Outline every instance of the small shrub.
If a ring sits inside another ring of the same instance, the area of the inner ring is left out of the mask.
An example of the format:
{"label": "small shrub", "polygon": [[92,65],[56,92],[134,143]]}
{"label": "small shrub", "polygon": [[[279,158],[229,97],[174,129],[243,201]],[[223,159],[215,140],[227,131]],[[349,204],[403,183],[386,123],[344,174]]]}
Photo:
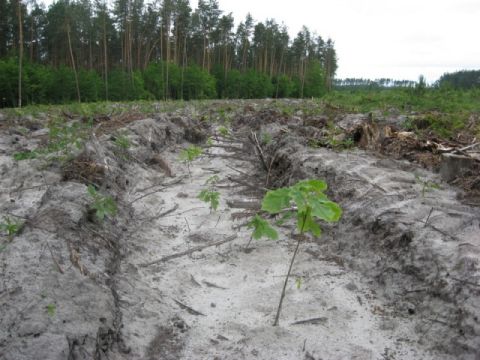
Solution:
{"label": "small shrub", "polygon": [[191,162],[197,158],[202,155],[203,151],[200,147],[193,145],[191,145],[187,148],[182,150],[180,154],[180,160],[186,163],[187,164],[187,168],[190,178],[191,178],[190,166]]}
{"label": "small shrub", "polygon": [[109,216],[112,217],[116,215],[117,211],[117,206],[114,200],[111,196],[105,196],[98,193],[94,186],[90,185],[88,187],[88,193],[91,197],[93,199],[93,203],[91,205],[91,209],[95,210],[95,215],[100,221],[104,220],[105,216]]}
{"label": "small shrub", "polygon": [[222,126],[221,125],[218,129],[219,134],[223,136],[224,137],[228,137],[230,136],[230,132],[226,127]]}
{"label": "small shrub", "polygon": [[21,222],[15,221],[11,219],[8,217],[4,217],[4,221],[0,223],[0,230],[6,233],[7,237],[8,237],[9,241],[11,241],[15,235],[19,232],[23,224]]}
{"label": "small shrub", "polygon": [[219,205],[219,199],[220,195],[218,192],[207,189],[203,189],[198,196],[199,199],[210,204],[210,210],[216,211]]}
{"label": "small shrub", "polygon": [[131,146],[131,144],[127,136],[123,135],[118,135],[117,137],[116,135],[114,142],[116,146],[123,150],[128,150]]}

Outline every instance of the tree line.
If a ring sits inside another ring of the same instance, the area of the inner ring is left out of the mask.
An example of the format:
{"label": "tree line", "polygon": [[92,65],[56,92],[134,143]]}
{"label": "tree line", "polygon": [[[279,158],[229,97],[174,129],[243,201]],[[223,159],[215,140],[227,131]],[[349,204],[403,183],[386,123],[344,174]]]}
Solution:
{"label": "tree line", "polygon": [[[397,80],[389,78],[383,78],[374,80],[361,78],[356,78],[334,79],[333,84],[336,89],[350,90],[354,90],[390,88],[409,88],[428,87],[425,78],[422,74],[418,81],[404,80]],[[480,70],[462,70],[451,73],[445,73],[434,83],[429,87],[436,88],[441,88],[462,89],[466,90],[474,88],[480,88]]]}
{"label": "tree line", "polygon": [[58,103],[75,101],[162,99],[297,97],[319,97],[332,87],[337,65],[337,59],[333,41],[322,38],[305,27],[291,40],[286,26],[271,19],[256,23],[250,14],[235,27],[232,13],[225,14],[220,8],[217,0],[199,0],[195,11],[191,8],[188,0],[160,0],[150,3],[139,0],[114,0],[111,6],[104,0],[58,0],[48,7],[34,0],[0,0],[0,100],[2,106],[19,106],[26,103]]}
{"label": "tree line", "polygon": [[465,89],[480,88],[480,70],[463,70],[455,72],[443,74],[437,82],[436,85],[440,87],[450,87],[456,89]]}
{"label": "tree line", "polygon": [[334,87],[341,89],[365,89],[388,88],[413,88],[417,83],[416,81],[406,80],[397,80],[389,78],[383,78],[374,80],[361,78],[348,78],[344,79],[334,79]]}

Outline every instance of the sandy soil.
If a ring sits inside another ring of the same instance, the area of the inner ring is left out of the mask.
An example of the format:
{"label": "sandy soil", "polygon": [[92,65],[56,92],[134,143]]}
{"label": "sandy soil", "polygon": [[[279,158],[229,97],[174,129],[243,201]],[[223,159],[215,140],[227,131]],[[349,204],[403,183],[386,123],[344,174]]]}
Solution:
{"label": "sandy soil", "polygon": [[[0,358],[8,359],[395,359],[480,359],[480,295],[478,263],[480,244],[480,209],[459,201],[458,190],[441,181],[440,176],[407,162],[360,150],[338,151],[307,147],[302,117],[265,120],[252,104],[251,109],[240,109],[232,118],[232,136],[220,137],[218,125],[194,121],[187,111],[127,123],[102,135],[90,137],[84,149],[74,153],[77,160],[61,167],[57,162],[45,164],[41,159],[13,161],[13,152],[37,147],[46,132],[42,129],[20,134],[13,126],[2,130],[0,138],[0,214],[25,221],[22,231],[5,244],[0,256],[2,279],[0,286]],[[319,239],[309,238],[302,243],[285,299],[279,327],[272,326],[285,274],[296,242],[293,222],[280,227],[280,240],[249,241],[251,231],[244,225],[258,210],[266,187],[285,186],[306,178],[321,178],[329,182],[329,195],[344,208],[344,216],[339,224],[322,226],[325,234]],[[102,193],[110,194],[118,203],[118,214],[102,223],[91,217],[86,183],[95,183]],[[273,137],[262,149],[271,167],[268,175],[248,138],[251,131]],[[193,142],[204,147],[204,154],[188,166],[179,161],[179,152]],[[197,198],[200,191],[210,186],[220,193],[220,208],[215,212]],[[133,146],[120,152],[111,135],[121,131]],[[415,176],[441,185],[441,189],[429,189],[425,193]],[[214,174],[220,179],[215,185],[206,185]],[[214,145],[205,147],[205,141],[211,134]]]}

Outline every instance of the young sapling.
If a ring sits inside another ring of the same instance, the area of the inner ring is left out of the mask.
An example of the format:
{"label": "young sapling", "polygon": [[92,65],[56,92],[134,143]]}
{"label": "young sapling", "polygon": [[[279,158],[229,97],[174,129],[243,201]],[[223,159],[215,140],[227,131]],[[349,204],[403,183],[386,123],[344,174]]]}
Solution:
{"label": "young sapling", "polygon": [[111,196],[105,196],[98,193],[94,186],[90,185],[88,187],[88,193],[91,197],[93,199],[93,203],[91,205],[91,209],[95,211],[96,216],[100,221],[104,220],[105,216],[109,216],[112,217],[116,215],[117,210],[117,206],[114,200]]}
{"label": "young sapling", "polygon": [[198,198],[201,200],[210,204],[210,211],[216,211],[219,205],[219,200],[220,194],[216,191],[215,191],[208,189],[204,189],[199,193]]}
{"label": "young sapling", "polygon": [[415,178],[417,182],[418,183],[422,186],[421,195],[422,193],[422,198],[425,198],[425,193],[428,191],[437,190],[441,189],[440,185],[434,182],[423,179],[420,176],[416,175],[415,174]]}
{"label": "young sapling", "polygon": [[215,191],[214,186],[220,179],[218,175],[212,175],[206,180],[205,184],[210,186],[208,187],[210,188],[204,189],[199,193],[198,198],[203,201],[209,203],[210,203],[210,211],[216,211],[219,205],[219,199],[220,195],[219,192]]}
{"label": "young sapling", "polygon": [[193,145],[191,145],[187,148],[182,150],[180,154],[180,160],[186,163],[190,178],[191,178],[190,166],[191,162],[197,158],[202,155],[203,151],[200,147]]}
{"label": "young sapling", "polygon": [[[297,221],[297,229],[300,235],[290,263],[281,294],[273,326],[278,325],[287,285],[298,250],[304,234],[309,233],[316,237],[321,236],[321,229],[316,220],[323,220],[329,222],[336,222],[341,218],[342,210],[338,204],[329,200],[325,193],[327,185],[324,181],[318,180],[305,180],[299,182],[292,186],[268,191],[262,202],[262,210],[272,215],[283,214],[284,218],[295,214]],[[253,230],[252,237],[256,239],[263,237],[276,238],[276,234],[266,220],[257,215],[249,225]]]}

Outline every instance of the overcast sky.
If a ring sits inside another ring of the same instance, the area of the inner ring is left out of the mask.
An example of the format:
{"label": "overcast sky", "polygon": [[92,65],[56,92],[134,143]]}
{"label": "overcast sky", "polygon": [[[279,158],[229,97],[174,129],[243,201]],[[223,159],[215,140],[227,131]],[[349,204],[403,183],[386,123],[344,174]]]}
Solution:
{"label": "overcast sky", "polygon": [[[337,78],[358,77],[375,79],[383,77],[416,80],[421,73],[431,82],[435,81],[444,73],[464,69],[480,69],[480,0],[288,0],[219,0],[220,8],[226,13],[232,12],[237,25],[249,11],[256,21],[263,21],[267,18],[274,18],[278,23],[285,22],[292,37],[305,25],[325,38],[331,37],[335,42],[339,63]],[[190,0],[194,9],[198,0]]]}

